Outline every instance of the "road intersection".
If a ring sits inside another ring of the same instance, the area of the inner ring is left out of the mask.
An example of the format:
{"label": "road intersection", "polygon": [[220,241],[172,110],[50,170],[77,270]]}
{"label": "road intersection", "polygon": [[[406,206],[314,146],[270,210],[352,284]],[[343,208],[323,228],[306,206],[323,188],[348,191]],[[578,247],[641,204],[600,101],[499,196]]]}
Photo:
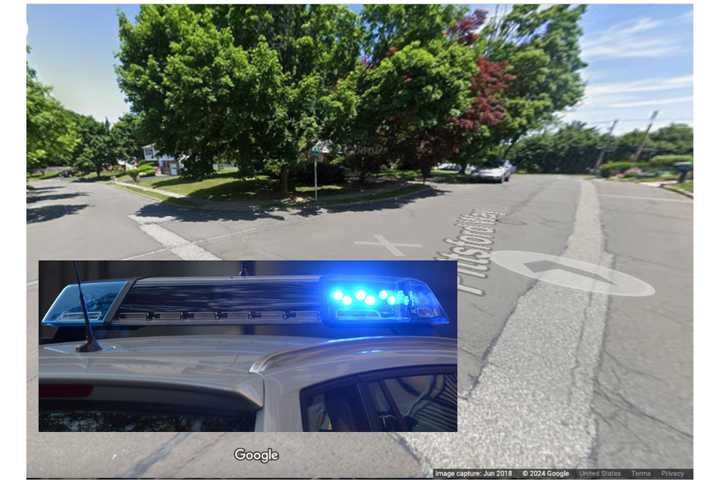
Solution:
{"label": "road intersection", "polygon": [[[432,468],[525,466],[692,467],[692,201],[671,192],[625,183],[613,183],[559,175],[517,175],[506,185],[437,184],[432,192],[409,198],[342,208],[229,212],[199,210],[163,203],[104,184],[38,181],[28,198],[28,340],[29,452],[36,460],[29,468],[29,476],[59,475],[108,476],[122,470],[134,476],[338,476],[413,476],[430,474]],[[60,442],[56,434],[38,434],[34,383],[37,330],[37,261],[41,259],[237,260],[243,259],[418,259],[447,258],[459,261],[460,433],[384,435],[369,443],[354,435],[312,436],[312,450],[305,436],[220,434],[96,434],[91,443],[83,436]],[[498,260],[504,251],[543,254],[545,263],[522,275]],[[280,461],[265,465],[236,464],[231,453],[240,446],[258,451],[270,447],[280,452]],[[655,293],[642,296],[616,295],[599,287],[620,282],[623,274],[649,285]],[[560,281],[574,274],[581,285],[584,265],[595,265],[587,288],[569,288]],[[69,451],[89,451],[89,458],[67,463]]]}

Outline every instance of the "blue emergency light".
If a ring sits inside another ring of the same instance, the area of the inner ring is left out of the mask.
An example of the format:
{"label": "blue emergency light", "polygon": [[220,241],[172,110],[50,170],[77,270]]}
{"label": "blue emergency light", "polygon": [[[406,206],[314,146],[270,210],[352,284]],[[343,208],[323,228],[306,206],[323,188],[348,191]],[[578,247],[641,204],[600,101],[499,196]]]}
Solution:
{"label": "blue emergency light", "polygon": [[323,317],[325,323],[337,325],[368,325],[419,324],[440,325],[449,323],[446,313],[433,292],[424,282],[410,278],[359,276],[322,277],[322,291],[326,292],[326,304]]}

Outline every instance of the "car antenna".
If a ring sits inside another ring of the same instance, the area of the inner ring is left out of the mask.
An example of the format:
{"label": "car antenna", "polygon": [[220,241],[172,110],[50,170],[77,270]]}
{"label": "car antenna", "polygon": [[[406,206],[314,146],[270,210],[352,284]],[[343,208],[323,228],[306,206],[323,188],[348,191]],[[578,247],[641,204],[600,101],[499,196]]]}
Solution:
{"label": "car antenna", "polygon": [[102,348],[96,339],[91,325],[89,319],[84,297],[82,290],[80,277],[77,265],[77,262],[73,261],[73,266],[75,273],[78,289],[80,301],[84,317],[85,331],[85,343],[77,347],[75,351],[84,353],[91,352],[101,351]]}
{"label": "car antenna", "polygon": [[242,277],[247,276],[251,276],[250,269],[247,261],[243,261],[241,264],[241,269],[240,276]]}

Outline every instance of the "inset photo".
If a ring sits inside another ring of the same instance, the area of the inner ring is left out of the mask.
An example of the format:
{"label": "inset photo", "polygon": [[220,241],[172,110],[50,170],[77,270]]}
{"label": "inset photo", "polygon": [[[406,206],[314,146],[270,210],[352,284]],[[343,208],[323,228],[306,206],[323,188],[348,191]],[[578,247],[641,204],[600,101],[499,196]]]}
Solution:
{"label": "inset photo", "polygon": [[450,261],[41,261],[39,267],[39,432],[314,432],[329,431],[352,432],[457,432],[457,263]]}

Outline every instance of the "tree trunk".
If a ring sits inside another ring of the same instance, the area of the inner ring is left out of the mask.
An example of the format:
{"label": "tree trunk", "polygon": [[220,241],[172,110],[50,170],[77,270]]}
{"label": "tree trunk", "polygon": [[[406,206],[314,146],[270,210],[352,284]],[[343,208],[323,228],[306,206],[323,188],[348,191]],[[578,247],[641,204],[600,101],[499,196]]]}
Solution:
{"label": "tree trunk", "polygon": [[98,178],[100,178],[101,174],[102,167],[101,166],[97,166],[96,169],[96,173]]}
{"label": "tree trunk", "polygon": [[281,192],[283,196],[287,196],[289,193],[289,169],[287,165],[282,165],[280,173],[280,184]]}
{"label": "tree trunk", "polygon": [[511,141],[507,148],[505,149],[504,154],[504,158],[502,159],[506,160],[511,150],[516,144],[519,139],[519,137],[514,137],[516,138],[511,139]]}

